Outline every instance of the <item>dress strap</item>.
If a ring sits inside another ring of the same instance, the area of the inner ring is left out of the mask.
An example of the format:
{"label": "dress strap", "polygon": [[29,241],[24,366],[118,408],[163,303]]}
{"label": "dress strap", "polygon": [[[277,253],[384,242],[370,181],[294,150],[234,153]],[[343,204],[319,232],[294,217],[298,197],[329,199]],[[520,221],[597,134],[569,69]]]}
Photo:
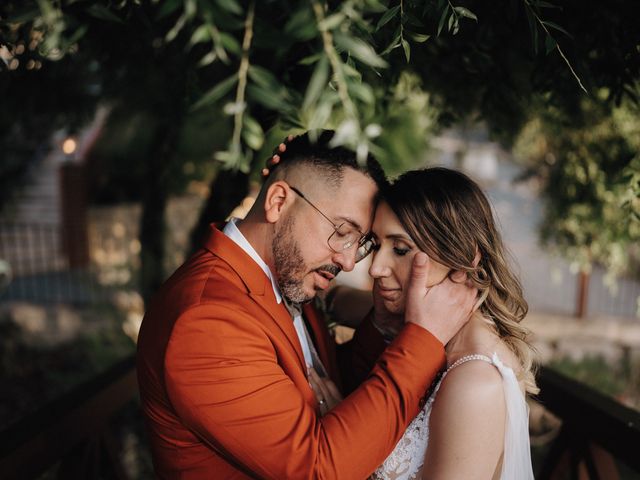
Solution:
{"label": "dress strap", "polygon": [[488,356],[480,354],[469,354],[471,355],[466,355],[460,358],[450,366],[447,369],[445,373],[447,373],[454,368],[460,365],[469,361],[478,360],[484,361],[493,365],[494,362]]}

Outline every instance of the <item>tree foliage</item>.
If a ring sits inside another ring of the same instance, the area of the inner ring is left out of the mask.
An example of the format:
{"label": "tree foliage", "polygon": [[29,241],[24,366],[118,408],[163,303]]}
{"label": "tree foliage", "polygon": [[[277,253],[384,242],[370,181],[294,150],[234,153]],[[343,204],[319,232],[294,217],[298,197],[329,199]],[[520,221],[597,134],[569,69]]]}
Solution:
{"label": "tree foliage", "polygon": [[[608,116],[613,106],[635,101],[640,70],[637,2],[614,0],[610,2],[568,0],[561,3],[538,0],[446,0],[418,1],[352,0],[328,3],[318,0],[113,0],[106,2],[83,0],[10,0],[0,5],[0,43],[6,45],[4,70],[0,74],[1,98],[11,97],[0,124],[24,130],[41,106],[50,102],[42,118],[62,112],[65,121],[76,119],[89,106],[106,101],[126,117],[146,119],[139,131],[147,138],[130,173],[138,172],[144,204],[143,232],[160,237],[166,197],[185,176],[187,159],[180,147],[188,136],[184,129],[195,117],[216,119],[209,131],[212,153],[201,158],[223,168],[245,172],[232,178],[241,184],[261,170],[263,160],[285,134],[324,128],[336,129],[335,143],[351,147],[362,158],[370,151],[397,172],[421,158],[432,133],[438,128],[469,118],[485,121],[495,136],[509,145],[534,118],[547,128],[560,125],[590,125],[573,121],[589,115],[584,98],[606,91],[607,98],[597,100]],[[579,171],[568,168],[564,178],[554,178],[540,155],[531,155],[529,166],[551,187],[553,180],[578,184]],[[61,70],[78,74],[62,86],[70,92],[66,103],[33,84],[57,85]],[[561,221],[562,202],[576,202],[576,198],[549,196],[549,226]],[[632,176],[615,173],[614,178],[629,178],[631,189],[638,166],[623,159],[614,164]],[[557,165],[571,164],[568,153],[577,145],[578,138],[557,149]],[[150,240],[142,246],[155,257],[162,256],[162,246]],[[601,205],[604,197],[592,194],[587,201]],[[605,189],[627,180],[610,181]],[[630,111],[631,121],[637,123],[635,112]],[[603,156],[591,158],[598,166]],[[576,237],[565,241],[578,245]],[[8,135],[0,136],[4,146]]]}
{"label": "tree foliage", "polygon": [[516,144],[516,152],[529,168],[542,179],[546,204],[544,221],[541,227],[541,238],[546,245],[557,250],[574,261],[583,270],[588,271],[594,261],[606,266],[611,274],[638,274],[640,263],[640,112],[637,104],[625,100],[618,106],[603,103],[609,92],[601,91],[593,98],[583,97],[578,115],[570,115],[558,109],[541,106],[522,131]]}

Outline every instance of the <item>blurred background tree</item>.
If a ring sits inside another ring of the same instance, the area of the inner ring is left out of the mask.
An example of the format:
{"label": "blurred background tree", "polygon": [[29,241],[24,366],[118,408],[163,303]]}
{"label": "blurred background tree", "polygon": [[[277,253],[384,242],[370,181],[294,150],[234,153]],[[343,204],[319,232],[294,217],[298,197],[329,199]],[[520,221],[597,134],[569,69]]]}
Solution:
{"label": "blurred background tree", "polygon": [[[532,175],[541,179],[548,199],[543,236],[574,258],[603,261],[615,270],[621,258],[601,253],[614,250],[628,256],[638,231],[638,145],[632,134],[638,129],[637,101],[640,55],[639,5],[635,2],[566,1],[561,4],[538,0],[394,2],[373,0],[346,1],[130,0],[99,2],[84,0],[6,1],[0,6],[0,42],[5,46],[0,84],[2,102],[0,146],[11,160],[2,166],[3,179],[17,175],[31,155],[19,155],[15,138],[46,137],[55,127],[79,125],[98,104],[107,104],[112,112],[101,141],[104,178],[95,179],[97,198],[141,200],[142,292],[146,299],[162,280],[164,213],[168,196],[183,191],[190,178],[212,178],[210,193],[192,237],[195,246],[209,221],[223,220],[248,190],[249,179],[258,177],[263,161],[286,134],[325,128],[336,129],[335,143],[353,148],[361,158],[373,151],[392,174],[421,163],[430,139],[439,129],[462,121],[482,121],[505,146],[516,144]],[[582,236],[569,232],[572,222],[607,234]],[[571,125],[572,131],[558,139],[557,127]]]}
{"label": "blurred background tree", "polygon": [[531,117],[518,136],[515,152],[528,168],[530,174],[541,177],[545,202],[545,215],[540,232],[543,243],[548,247],[573,260],[577,268],[588,274],[594,261],[607,267],[611,282],[620,274],[640,275],[640,114],[638,105],[626,97],[617,105],[605,101],[610,93],[603,88],[592,97],[583,97],[576,112],[572,114],[543,102],[533,108]]}

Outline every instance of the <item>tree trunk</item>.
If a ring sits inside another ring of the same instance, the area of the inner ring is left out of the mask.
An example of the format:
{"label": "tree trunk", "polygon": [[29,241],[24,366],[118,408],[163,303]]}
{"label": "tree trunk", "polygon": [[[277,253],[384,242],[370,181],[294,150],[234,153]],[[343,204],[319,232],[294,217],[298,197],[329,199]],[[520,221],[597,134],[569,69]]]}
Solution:
{"label": "tree trunk", "polygon": [[209,196],[201,210],[198,220],[192,230],[190,237],[190,253],[195,252],[201,245],[209,228],[209,224],[213,222],[221,222],[225,220],[236,206],[248,195],[249,187],[249,176],[245,173],[238,171],[220,169],[211,183]]}
{"label": "tree trunk", "polygon": [[148,169],[145,181],[140,228],[141,259],[140,280],[140,292],[146,304],[165,279],[163,264],[164,260],[166,227],[165,214],[169,194],[167,178],[171,157],[175,149],[180,122],[159,125],[154,145],[158,146],[150,151],[147,163]]}

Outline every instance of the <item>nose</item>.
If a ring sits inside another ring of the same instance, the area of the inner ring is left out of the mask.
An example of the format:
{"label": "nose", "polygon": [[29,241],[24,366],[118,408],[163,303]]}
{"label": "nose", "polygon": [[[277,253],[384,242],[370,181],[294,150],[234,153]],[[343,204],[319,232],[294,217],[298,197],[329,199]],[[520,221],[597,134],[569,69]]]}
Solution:
{"label": "nose", "polygon": [[389,276],[390,271],[389,268],[385,265],[383,256],[378,252],[374,251],[371,265],[369,269],[369,274],[373,279]]}
{"label": "nose", "polygon": [[356,249],[351,249],[344,251],[340,252],[336,252],[332,258],[333,262],[339,265],[343,271],[349,272],[353,270],[355,265],[356,253]]}

